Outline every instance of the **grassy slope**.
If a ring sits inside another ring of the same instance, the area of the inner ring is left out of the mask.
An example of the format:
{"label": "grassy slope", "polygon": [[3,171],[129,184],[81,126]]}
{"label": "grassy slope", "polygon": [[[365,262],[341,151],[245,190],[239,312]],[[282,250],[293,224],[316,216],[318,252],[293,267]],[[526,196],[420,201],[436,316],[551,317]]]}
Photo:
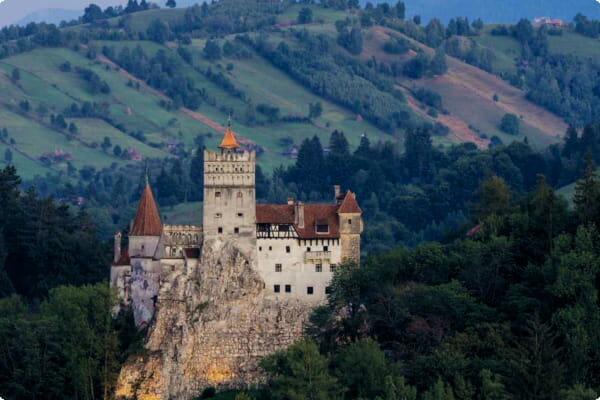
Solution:
{"label": "grassy slope", "polygon": [[[109,103],[111,119],[125,127],[126,132],[142,131],[150,142],[159,145],[173,138],[181,140],[189,150],[196,134],[206,134],[206,144],[213,148],[220,139],[222,126],[228,117],[224,107],[234,109],[234,130],[241,136],[262,146],[266,150],[259,158],[260,165],[269,170],[292,161],[281,155],[284,138],[292,138],[297,146],[305,138],[317,134],[326,145],[331,129],[342,129],[352,145],[357,146],[361,133],[367,133],[373,141],[394,139],[367,122],[356,120],[356,115],[345,108],[318,97],[256,54],[250,59],[224,59],[211,64],[202,57],[203,40],[194,40],[189,47],[194,56],[195,68],[202,70],[210,67],[215,71],[222,70],[237,88],[244,90],[253,104],[266,103],[280,107],[280,115],[306,115],[309,102],[321,101],[324,109],[323,115],[312,124],[289,123],[242,125],[239,121],[248,108],[247,104],[223,91],[191,66],[186,67],[185,74],[193,79],[197,87],[206,89],[217,102],[217,107],[203,103],[195,115],[184,110],[167,111],[158,104],[165,96],[142,84],[138,90],[126,84],[132,77],[124,71],[107,64],[105,60],[90,60],[70,49],[40,49],[0,61],[0,88],[4,95],[0,105],[0,128],[6,126],[20,153],[14,155],[14,161],[28,178],[36,173],[60,170],[64,165],[43,166],[36,159],[43,152],[60,148],[73,154],[73,165],[78,168],[86,164],[98,168],[128,163],[102,151],[96,146],[106,136],[122,147],[134,147],[145,157],[166,157],[168,152],[144,144],[98,119],[74,119],[81,132],[75,140],[69,140],[66,134],[50,128],[48,118],[40,119],[35,112],[18,116],[18,102],[27,99],[35,110],[41,102],[52,112],[59,112],[74,102],[92,101]],[[409,94],[420,85],[433,89],[442,95],[448,115],[441,115],[436,119],[452,128],[452,133],[447,138],[434,138],[438,144],[471,140],[483,147],[488,143],[478,135],[497,135],[506,142],[527,136],[530,142],[541,147],[555,141],[564,131],[565,125],[559,118],[526,101],[521,92],[494,76],[449,57],[449,72],[446,76],[419,80],[399,79],[398,83],[407,95],[408,102],[416,113],[433,121],[426,113],[426,109]],[[479,45],[493,49],[497,56],[498,72],[511,70],[518,47],[512,39],[504,37],[491,37],[488,31],[476,39]],[[575,51],[582,54],[600,54],[600,42],[571,34],[560,37],[551,37],[551,49],[556,52]],[[73,65],[92,69],[111,86],[111,93],[107,95],[91,94],[86,85],[75,72],[63,73],[58,68],[66,60]],[[333,22],[355,14],[309,5],[313,10],[315,22],[302,27],[335,37],[336,33]],[[134,31],[143,32],[148,24],[159,16],[169,22],[183,17],[183,9],[170,10],[153,10],[132,15],[128,24]],[[381,51],[382,44],[392,32],[383,28],[374,28],[365,35],[363,58],[374,56],[380,60],[393,61],[392,57]],[[499,132],[497,125],[505,112],[513,112],[523,116],[523,135],[515,138]],[[173,52],[174,42],[163,47],[153,42],[96,42],[97,46],[131,47],[140,45],[151,56],[160,48]],[[281,24],[295,20],[302,5],[293,5],[277,18]],[[21,68],[21,81],[11,82],[10,73],[15,66]],[[291,40],[283,34],[273,36],[273,40]],[[407,61],[411,56],[396,56],[394,60]],[[491,99],[495,92],[501,97],[497,103]],[[233,71],[226,71],[225,66],[231,62]],[[4,151],[8,144],[0,144],[0,151]]]}
{"label": "grassy slope", "polygon": [[[480,138],[481,133],[489,137],[496,134],[505,144],[515,140],[523,140],[526,136],[530,143],[540,148],[557,141],[566,129],[566,124],[558,117],[526,100],[523,92],[494,75],[478,69],[452,57],[448,57],[449,70],[446,76],[414,80],[403,77],[398,78],[398,82],[405,90],[414,111],[432,121],[442,122],[451,129],[451,134],[442,139],[437,138],[437,142],[443,145],[452,142],[472,141],[482,148],[487,146],[488,141]],[[390,63],[395,61],[403,63],[407,61],[417,53],[412,51],[405,55],[390,55],[382,51],[382,45],[390,36],[403,37],[432,55],[433,50],[395,31],[380,27],[372,27],[363,37],[363,51],[360,56],[364,61],[373,57]],[[435,90],[442,96],[445,108],[450,115],[440,115],[437,119],[428,117],[417,100],[410,97],[410,91],[422,86]],[[516,137],[507,135],[500,131],[498,126],[504,113],[513,113],[522,116],[522,134]],[[327,34],[335,38],[335,30],[318,23],[304,25],[309,30]],[[498,103],[491,100],[496,92],[500,96]]]}

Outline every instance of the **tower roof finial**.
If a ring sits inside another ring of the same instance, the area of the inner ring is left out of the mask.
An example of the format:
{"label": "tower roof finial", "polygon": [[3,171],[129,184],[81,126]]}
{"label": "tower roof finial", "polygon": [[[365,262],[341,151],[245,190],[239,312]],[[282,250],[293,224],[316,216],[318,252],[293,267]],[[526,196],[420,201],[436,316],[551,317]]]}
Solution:
{"label": "tower roof finial", "polygon": [[222,149],[223,150],[236,150],[240,148],[239,144],[238,144],[234,134],[231,128],[231,115],[229,115],[228,118],[228,123],[227,128],[221,143],[218,147]]}

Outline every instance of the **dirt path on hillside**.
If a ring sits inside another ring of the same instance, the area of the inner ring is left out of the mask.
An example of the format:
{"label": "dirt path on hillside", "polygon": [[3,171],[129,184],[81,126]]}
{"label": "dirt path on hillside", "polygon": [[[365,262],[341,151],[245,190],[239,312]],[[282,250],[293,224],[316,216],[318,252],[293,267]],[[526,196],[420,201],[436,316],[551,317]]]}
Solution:
{"label": "dirt path on hillside", "polygon": [[[170,101],[170,98],[163,93],[147,84],[147,83],[131,74],[103,55],[98,55],[98,59],[102,62],[118,70],[119,75],[139,84],[143,89],[157,96],[166,101]],[[180,110],[192,118],[218,132],[223,133],[226,131],[226,127],[207,117],[200,113],[194,111],[185,107],[181,107]],[[236,138],[241,145],[254,145],[255,143],[249,139],[245,138],[234,132]]]}
{"label": "dirt path on hillside", "polygon": [[397,86],[398,89],[402,90],[405,95],[408,104],[411,109],[431,122],[439,122],[445,125],[450,129],[450,133],[447,137],[459,142],[472,142],[480,149],[487,149],[489,144],[489,140],[483,139],[470,129],[464,121],[452,115],[438,114],[437,118],[430,117],[425,110],[421,109],[419,103],[406,88]]}
{"label": "dirt path on hillside", "polygon": [[[498,108],[503,113],[512,113],[523,116],[524,122],[551,137],[563,136],[568,126],[563,119],[543,108],[527,100],[523,91],[512,86],[495,75],[479,69],[451,56],[447,56],[448,73],[435,79],[441,82],[454,87],[459,94],[462,90],[466,97],[471,97],[486,103],[487,107]],[[379,44],[392,35],[402,37],[424,50],[428,54],[432,55],[434,50],[400,33],[384,27],[373,27],[370,32]],[[373,55],[378,59],[388,62],[394,61],[398,57],[387,54],[373,44],[364,46],[368,53],[363,56],[369,58]],[[493,102],[492,98],[496,93],[499,97],[499,101]]]}

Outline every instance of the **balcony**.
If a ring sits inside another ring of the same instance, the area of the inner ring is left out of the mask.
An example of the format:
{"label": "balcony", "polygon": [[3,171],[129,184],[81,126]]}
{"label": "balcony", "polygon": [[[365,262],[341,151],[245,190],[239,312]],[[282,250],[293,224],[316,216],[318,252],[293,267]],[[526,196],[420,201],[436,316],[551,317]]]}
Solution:
{"label": "balcony", "polygon": [[329,260],[331,259],[331,252],[329,251],[307,251],[305,254],[305,262],[309,263],[310,262]]}

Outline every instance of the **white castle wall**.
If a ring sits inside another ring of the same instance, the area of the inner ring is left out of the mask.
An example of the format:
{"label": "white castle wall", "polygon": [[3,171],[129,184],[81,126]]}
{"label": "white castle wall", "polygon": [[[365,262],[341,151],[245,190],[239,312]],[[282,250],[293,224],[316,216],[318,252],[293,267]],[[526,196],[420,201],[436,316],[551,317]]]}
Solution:
{"label": "white castle wall", "polygon": [[[320,239],[316,240],[284,239],[262,239],[257,239],[258,261],[258,271],[265,284],[265,291],[267,296],[279,299],[297,298],[310,303],[322,303],[326,301],[326,289],[329,285],[333,276],[331,265],[338,265],[341,261],[341,248],[339,240]],[[291,285],[291,292],[286,294],[285,285]],[[316,267],[317,263],[321,263],[321,272],[317,272]],[[276,294],[274,285],[279,285],[281,291]],[[313,287],[313,294],[308,294],[307,287]],[[276,264],[281,264],[281,273],[276,270]],[[324,251],[324,246],[327,246],[327,252]],[[289,246],[290,253],[286,252]]]}

